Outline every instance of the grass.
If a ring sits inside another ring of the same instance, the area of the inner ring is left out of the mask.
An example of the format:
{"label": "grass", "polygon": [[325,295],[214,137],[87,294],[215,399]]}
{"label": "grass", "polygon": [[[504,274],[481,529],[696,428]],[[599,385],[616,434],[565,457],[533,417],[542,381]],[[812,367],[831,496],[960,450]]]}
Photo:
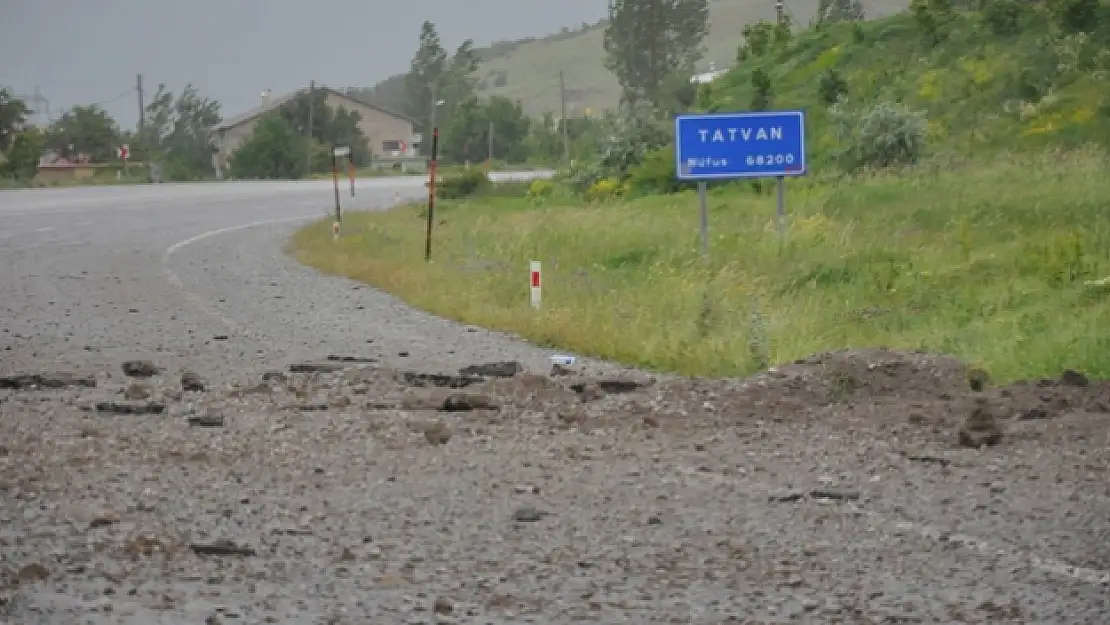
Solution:
{"label": "grass", "polygon": [[[588,107],[595,114],[617,106],[620,90],[615,78],[604,66],[603,34],[604,26],[595,26],[574,33],[552,36],[504,47],[506,51],[494,56],[486,54],[477,75],[484,87],[479,93],[484,96],[500,95],[521,101],[529,115],[539,116],[546,112],[558,113],[560,106],[559,72],[564,71],[569,109],[574,114],[582,114]],[[706,52],[699,69],[705,71],[712,61],[718,69],[723,69],[734,65],[743,27],[760,20],[773,20],[775,16],[774,3],[751,0],[710,0],[710,31],[704,43]],[[906,9],[908,0],[871,0],[863,2],[869,17],[879,17]],[[818,4],[817,0],[799,0],[786,4],[796,23],[805,26],[815,14]],[[504,86],[494,87],[493,77],[503,72],[507,82]]]}
{"label": "grass", "polygon": [[[791,181],[787,194],[790,222],[785,238],[775,234],[773,194],[757,196],[737,185],[710,192],[711,254],[708,263],[698,257],[697,197],[689,193],[590,206],[569,198],[492,198],[442,203],[436,230],[434,263],[423,261],[424,219],[418,206],[381,213],[349,213],[346,238],[333,243],[328,222],[313,224],[295,234],[290,249],[299,260],[326,272],[349,276],[394,293],[415,306],[467,323],[511,331],[538,343],[641,366],[695,375],[734,376],[825,350],[848,347],[883,346],[951,353],[985,368],[999,381],[1059,373],[1064,367],[1110,377],[1110,289],[1091,283],[1110,275],[1110,159],[1094,151],[1005,157],[955,168],[929,167],[832,183]],[[528,308],[527,270],[530,259],[544,262],[544,302],[540,312]]]}

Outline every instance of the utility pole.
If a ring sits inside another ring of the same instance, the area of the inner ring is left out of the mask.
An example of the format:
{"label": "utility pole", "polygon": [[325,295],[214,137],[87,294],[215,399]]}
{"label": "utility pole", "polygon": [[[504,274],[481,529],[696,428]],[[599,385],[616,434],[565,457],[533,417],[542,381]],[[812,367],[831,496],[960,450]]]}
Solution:
{"label": "utility pole", "polygon": [[559,75],[561,116],[564,153],[564,160],[568,165],[570,161],[567,112],[565,84],[564,72],[560,71]]}
{"label": "utility pole", "polygon": [[[139,150],[140,158],[145,159],[147,171],[150,171],[151,156],[150,152],[146,151],[145,138],[145,109],[143,81],[143,77],[140,72],[136,78],[136,83],[138,110],[138,132],[136,137]],[[125,171],[127,168],[127,163],[125,159]]]}
{"label": "utility pole", "polygon": [[141,136],[145,127],[145,108],[144,97],[143,78],[142,74],[137,74],[137,80],[136,84],[138,107],[138,130]]}
{"label": "utility pole", "polygon": [[313,130],[314,104],[315,80],[311,80],[308,93],[309,97],[307,129],[307,135],[308,143],[306,157],[306,175],[311,174]]}

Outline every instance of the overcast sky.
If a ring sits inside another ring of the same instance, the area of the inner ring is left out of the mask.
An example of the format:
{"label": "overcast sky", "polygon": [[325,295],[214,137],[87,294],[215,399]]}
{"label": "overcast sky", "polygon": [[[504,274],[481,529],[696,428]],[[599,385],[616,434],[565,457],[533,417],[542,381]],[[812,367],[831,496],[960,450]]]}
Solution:
{"label": "overcast sky", "polygon": [[0,84],[12,87],[19,94],[30,94],[38,85],[54,113],[75,104],[102,103],[124,126],[133,127],[137,121],[136,74],[143,75],[148,98],[162,81],[174,92],[191,81],[204,94],[220,101],[226,118],[259,104],[259,91],[269,87],[277,95],[306,85],[312,79],[331,86],[366,86],[406,69],[415,49],[423,19],[433,20],[449,50],[469,36],[480,45],[495,40],[545,35],[584,21],[592,23],[606,14],[606,0],[0,0]]}

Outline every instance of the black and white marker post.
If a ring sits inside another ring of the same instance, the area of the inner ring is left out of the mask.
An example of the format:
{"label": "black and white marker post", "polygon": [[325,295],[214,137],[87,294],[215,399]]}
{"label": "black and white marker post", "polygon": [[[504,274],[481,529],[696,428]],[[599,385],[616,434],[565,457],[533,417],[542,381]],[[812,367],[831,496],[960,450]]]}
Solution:
{"label": "black and white marker post", "polygon": [[339,186],[338,157],[349,155],[349,147],[339,147],[333,146],[331,158],[335,204],[335,218],[333,224],[333,239],[338,240],[340,234],[341,222],[341,210]]}

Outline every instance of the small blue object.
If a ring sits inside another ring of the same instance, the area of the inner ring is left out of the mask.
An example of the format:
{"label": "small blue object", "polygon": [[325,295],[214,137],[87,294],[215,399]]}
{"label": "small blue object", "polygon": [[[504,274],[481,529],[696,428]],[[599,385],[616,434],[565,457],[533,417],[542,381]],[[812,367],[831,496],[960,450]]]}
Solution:
{"label": "small blue object", "polygon": [[805,129],[805,113],[801,110],[677,115],[675,119],[675,140],[676,174],[678,179],[694,181],[699,180],[799,176],[806,175]]}

